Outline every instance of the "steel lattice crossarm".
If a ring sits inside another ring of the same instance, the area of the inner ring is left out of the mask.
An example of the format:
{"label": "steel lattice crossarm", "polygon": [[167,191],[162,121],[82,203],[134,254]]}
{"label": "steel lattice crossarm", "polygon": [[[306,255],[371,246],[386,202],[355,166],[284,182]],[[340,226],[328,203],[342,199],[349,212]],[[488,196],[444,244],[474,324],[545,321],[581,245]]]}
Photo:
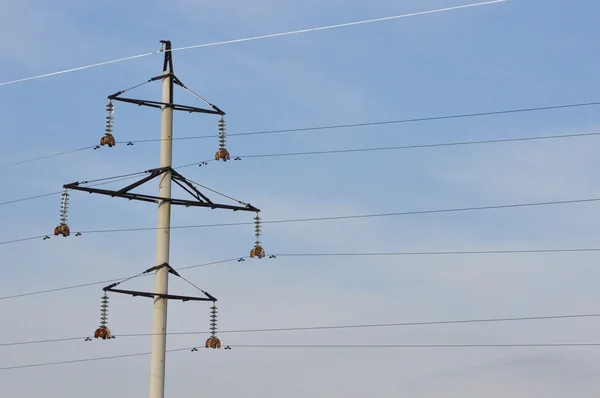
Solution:
{"label": "steel lattice crossarm", "polygon": [[[222,204],[216,203],[211,200],[199,190],[188,180],[184,176],[177,172],[171,167],[164,167],[148,170],[149,175],[119,190],[109,190],[82,186],[83,182],[76,182],[63,185],[64,189],[76,190],[105,195],[113,197],[119,197],[131,200],[135,200],[156,203],[163,201],[169,202],[173,205],[177,205],[189,207],[207,207],[213,209],[226,209],[236,211],[242,211],[259,212],[261,210],[249,204],[245,204],[242,206]],[[134,189],[142,185],[167,172],[170,171],[172,181],[192,196],[194,200],[171,198],[166,198],[158,196],[131,192]]]}

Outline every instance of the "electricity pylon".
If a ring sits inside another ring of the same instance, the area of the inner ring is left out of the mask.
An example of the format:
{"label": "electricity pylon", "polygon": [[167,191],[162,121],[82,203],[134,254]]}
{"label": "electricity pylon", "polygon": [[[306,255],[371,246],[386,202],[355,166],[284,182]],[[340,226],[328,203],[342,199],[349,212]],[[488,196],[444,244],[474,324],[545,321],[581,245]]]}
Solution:
{"label": "electricity pylon", "polygon": [[[167,317],[167,300],[196,301],[212,301],[214,317],[216,298],[203,290],[205,297],[194,297],[169,294],[168,287],[169,274],[178,275],[177,271],[169,265],[169,257],[171,222],[171,205],[191,207],[207,207],[213,209],[224,209],[256,212],[255,223],[256,244],[251,251],[251,257],[263,258],[265,254],[259,242],[260,226],[259,209],[243,202],[239,202],[242,206],[215,203],[200,191],[194,184],[172,168],[173,115],[174,111],[220,115],[219,130],[219,147],[214,160],[228,161],[231,157],[225,147],[225,112],[188,89],[174,74],[171,42],[163,40],[161,46],[164,56],[163,71],[161,75],[149,79],[146,83],[162,80],[162,102],[121,97],[128,89],[108,96],[106,133],[100,141],[100,145],[115,146],[116,142],[113,135],[113,100],[161,109],[160,168],[148,170],[149,175],[119,190],[100,189],[86,186],[86,182],[77,182],[63,185],[64,190],[61,214],[61,223],[55,230],[55,235],[70,236],[70,231],[66,219],[68,200],[68,190],[76,190],[158,204],[158,216],[156,246],[156,265],[145,272],[155,272],[155,292],[146,292],[116,289],[117,283],[104,287],[101,327],[96,332],[95,337],[105,339],[113,337],[106,326],[106,311],[107,303],[106,292],[120,293],[153,299],[153,321],[150,376],[150,398],[164,398],[165,380]],[[209,105],[211,109],[198,108],[174,103],[174,85],[181,86]],[[159,187],[157,196],[131,192],[136,188],[157,177],[159,178]],[[192,199],[180,199],[172,197],[171,188],[172,181],[192,196]],[[209,338],[205,346],[212,348],[220,348],[220,341]]]}

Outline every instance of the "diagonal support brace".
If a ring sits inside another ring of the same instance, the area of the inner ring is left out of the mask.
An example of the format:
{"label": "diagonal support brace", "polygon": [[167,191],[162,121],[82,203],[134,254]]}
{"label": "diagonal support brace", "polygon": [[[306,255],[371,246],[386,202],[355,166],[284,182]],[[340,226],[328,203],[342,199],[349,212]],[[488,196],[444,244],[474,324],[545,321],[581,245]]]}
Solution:
{"label": "diagonal support brace", "polygon": [[[215,203],[200,191],[189,181],[183,176],[170,167],[164,167],[148,170],[150,175],[119,190],[110,190],[81,186],[82,183],[78,182],[63,185],[64,188],[105,195],[113,197],[119,197],[131,200],[135,200],[156,203],[160,201],[165,201],[169,202],[173,205],[179,205],[189,207],[207,207],[213,209],[224,209],[236,211],[242,211],[259,212],[261,210],[249,204],[242,206],[222,204]],[[167,171],[171,171],[171,179],[194,198],[196,200],[191,200],[168,198],[159,197],[161,196],[134,193],[130,191],[161,175]]]}

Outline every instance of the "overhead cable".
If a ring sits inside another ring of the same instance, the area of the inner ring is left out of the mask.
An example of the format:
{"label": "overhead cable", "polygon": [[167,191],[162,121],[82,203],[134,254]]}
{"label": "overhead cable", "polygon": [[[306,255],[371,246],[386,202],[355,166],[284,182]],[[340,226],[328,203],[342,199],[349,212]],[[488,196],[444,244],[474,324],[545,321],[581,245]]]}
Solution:
{"label": "overhead cable", "polygon": [[[126,278],[114,278],[111,279],[86,283],[67,286],[42,290],[23,293],[5,296],[0,296],[0,300],[5,300],[50,293],[69,290],[85,287],[87,287],[116,282]],[[236,261],[247,258],[248,257],[235,257],[237,258],[222,260],[214,261],[206,263],[187,266],[183,267],[179,267],[178,270],[185,270],[202,267],[226,263]]]}
{"label": "overhead cable", "polygon": [[[562,200],[540,202],[518,203],[499,205],[480,206],[412,211],[395,212],[354,215],[335,216],[291,219],[271,220],[262,221],[262,224],[275,224],[305,222],[332,221],[356,219],[378,218],[415,215],[467,212],[471,211],[494,210],[514,208],[538,207],[560,205],[573,204],[594,203],[600,201],[600,198],[588,198],[584,199]],[[154,231],[158,227],[141,227],[137,228],[108,229],[96,230],[82,230],[75,232],[78,234],[89,234],[146,231]],[[169,230],[185,229],[253,225],[253,222],[235,222],[231,223],[203,224],[193,225],[171,226]],[[42,238],[51,238],[47,235],[12,240],[8,241],[0,242],[0,245],[4,245],[17,242]]]}
{"label": "overhead cable", "polygon": [[[510,109],[473,113],[467,113],[417,118],[399,119],[359,123],[317,126],[271,130],[265,130],[237,133],[228,133],[228,136],[247,136],[324,130],[341,129],[372,126],[431,121],[439,120],[467,118],[496,115],[542,111],[584,107],[600,105],[600,101],[592,102],[576,103],[537,107]],[[495,143],[560,139],[600,135],[595,131],[587,133],[581,133],[523,137],[500,139],[424,144],[404,146],[376,148],[364,148],[335,151],[336,152],[345,152],[393,149],[409,149],[465,145],[490,144]],[[86,147],[14,162],[0,165],[0,168],[51,158],[77,152],[82,150],[95,148],[95,145]],[[215,135],[192,136],[171,138],[172,141],[203,139],[213,139]],[[158,142],[163,139],[153,139],[125,140],[117,142],[126,144]],[[276,156],[278,155],[247,155],[243,157],[255,157]],[[320,152],[310,152],[307,154],[315,154]],[[327,151],[321,153],[331,153]]]}
{"label": "overhead cable", "polygon": [[[482,6],[505,2],[507,0],[496,0],[484,2],[464,5],[412,13],[359,21],[325,26],[321,27],[277,33],[238,39],[228,40],[203,44],[193,45],[171,49],[170,51],[178,51],[208,47],[271,38],[332,29],[357,25],[373,23],[397,19],[417,16]],[[161,49],[156,51],[111,60],[63,70],[4,82],[0,82],[0,86],[4,86],[32,80],[44,78],[73,72],[126,61],[146,57],[165,51]]]}
{"label": "overhead cable", "polygon": [[[372,256],[438,256],[461,255],[490,255],[513,254],[536,254],[573,253],[600,252],[600,248],[559,248],[555,249],[518,249],[496,250],[447,251],[414,251],[396,252],[344,253],[269,253],[268,257],[332,257],[355,256],[367,257]],[[115,278],[107,280],[86,283],[35,291],[5,296],[0,296],[0,300],[5,300],[69,290],[86,287],[115,282],[124,278]],[[179,270],[183,270],[238,261],[242,261],[249,257],[237,257],[230,259],[216,261],[208,263],[178,268]]]}
{"label": "overhead cable", "polygon": [[[424,326],[485,323],[496,323],[549,320],[570,319],[596,318],[600,317],[600,313],[589,313],[587,314],[575,314],[540,316],[471,319],[434,321],[406,322],[371,324],[337,325],[319,326],[295,327],[225,330],[220,331],[221,334],[244,333],[262,333],[279,332],[302,331],[334,330],[341,329],[361,329],[382,328],[403,327]],[[73,337],[5,343],[0,343],[0,347],[53,343],[84,340],[90,336]],[[193,331],[189,332],[169,332],[165,334],[171,336],[194,335],[206,334],[211,333],[208,331]],[[119,338],[146,337],[155,335],[151,333],[135,333],[133,334],[119,334],[115,336]]]}
{"label": "overhead cable", "polygon": [[[311,348],[334,349],[389,349],[394,348],[398,349],[435,348],[537,348],[583,348],[600,347],[600,343],[585,343],[530,343],[518,344],[514,343],[498,344],[391,344],[369,345],[327,345],[323,344],[319,345],[283,344],[278,345],[272,344],[254,344],[226,345],[230,348],[298,348],[302,349]],[[64,361],[22,365],[4,367],[0,367],[0,371],[49,366],[77,363],[125,358],[150,355],[149,351],[144,353],[140,353],[81,359]],[[197,351],[197,347],[190,347],[188,348],[166,350],[166,352]]]}

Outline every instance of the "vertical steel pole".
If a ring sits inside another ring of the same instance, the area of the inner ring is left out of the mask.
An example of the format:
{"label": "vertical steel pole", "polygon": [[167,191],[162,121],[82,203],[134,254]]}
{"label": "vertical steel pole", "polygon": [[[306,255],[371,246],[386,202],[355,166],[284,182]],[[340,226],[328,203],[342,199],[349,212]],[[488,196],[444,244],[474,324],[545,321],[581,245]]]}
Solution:
{"label": "vertical steel pole", "polygon": [[[166,341],[167,325],[167,299],[155,295],[153,310],[153,329],[151,353],[151,363],[150,398],[164,398],[165,382]],[[156,264],[161,265],[169,262],[171,202],[162,200],[158,204],[158,223],[156,247]],[[163,106],[161,112],[161,133],[160,156],[160,167],[172,167],[172,145],[173,111],[172,106]],[[164,77],[162,83],[162,103],[173,104],[172,54],[170,42],[165,40],[165,60],[163,70]],[[155,294],[168,294],[168,277],[169,273],[167,267],[161,267],[155,273]],[[171,170],[161,174],[158,197],[171,198]]]}

